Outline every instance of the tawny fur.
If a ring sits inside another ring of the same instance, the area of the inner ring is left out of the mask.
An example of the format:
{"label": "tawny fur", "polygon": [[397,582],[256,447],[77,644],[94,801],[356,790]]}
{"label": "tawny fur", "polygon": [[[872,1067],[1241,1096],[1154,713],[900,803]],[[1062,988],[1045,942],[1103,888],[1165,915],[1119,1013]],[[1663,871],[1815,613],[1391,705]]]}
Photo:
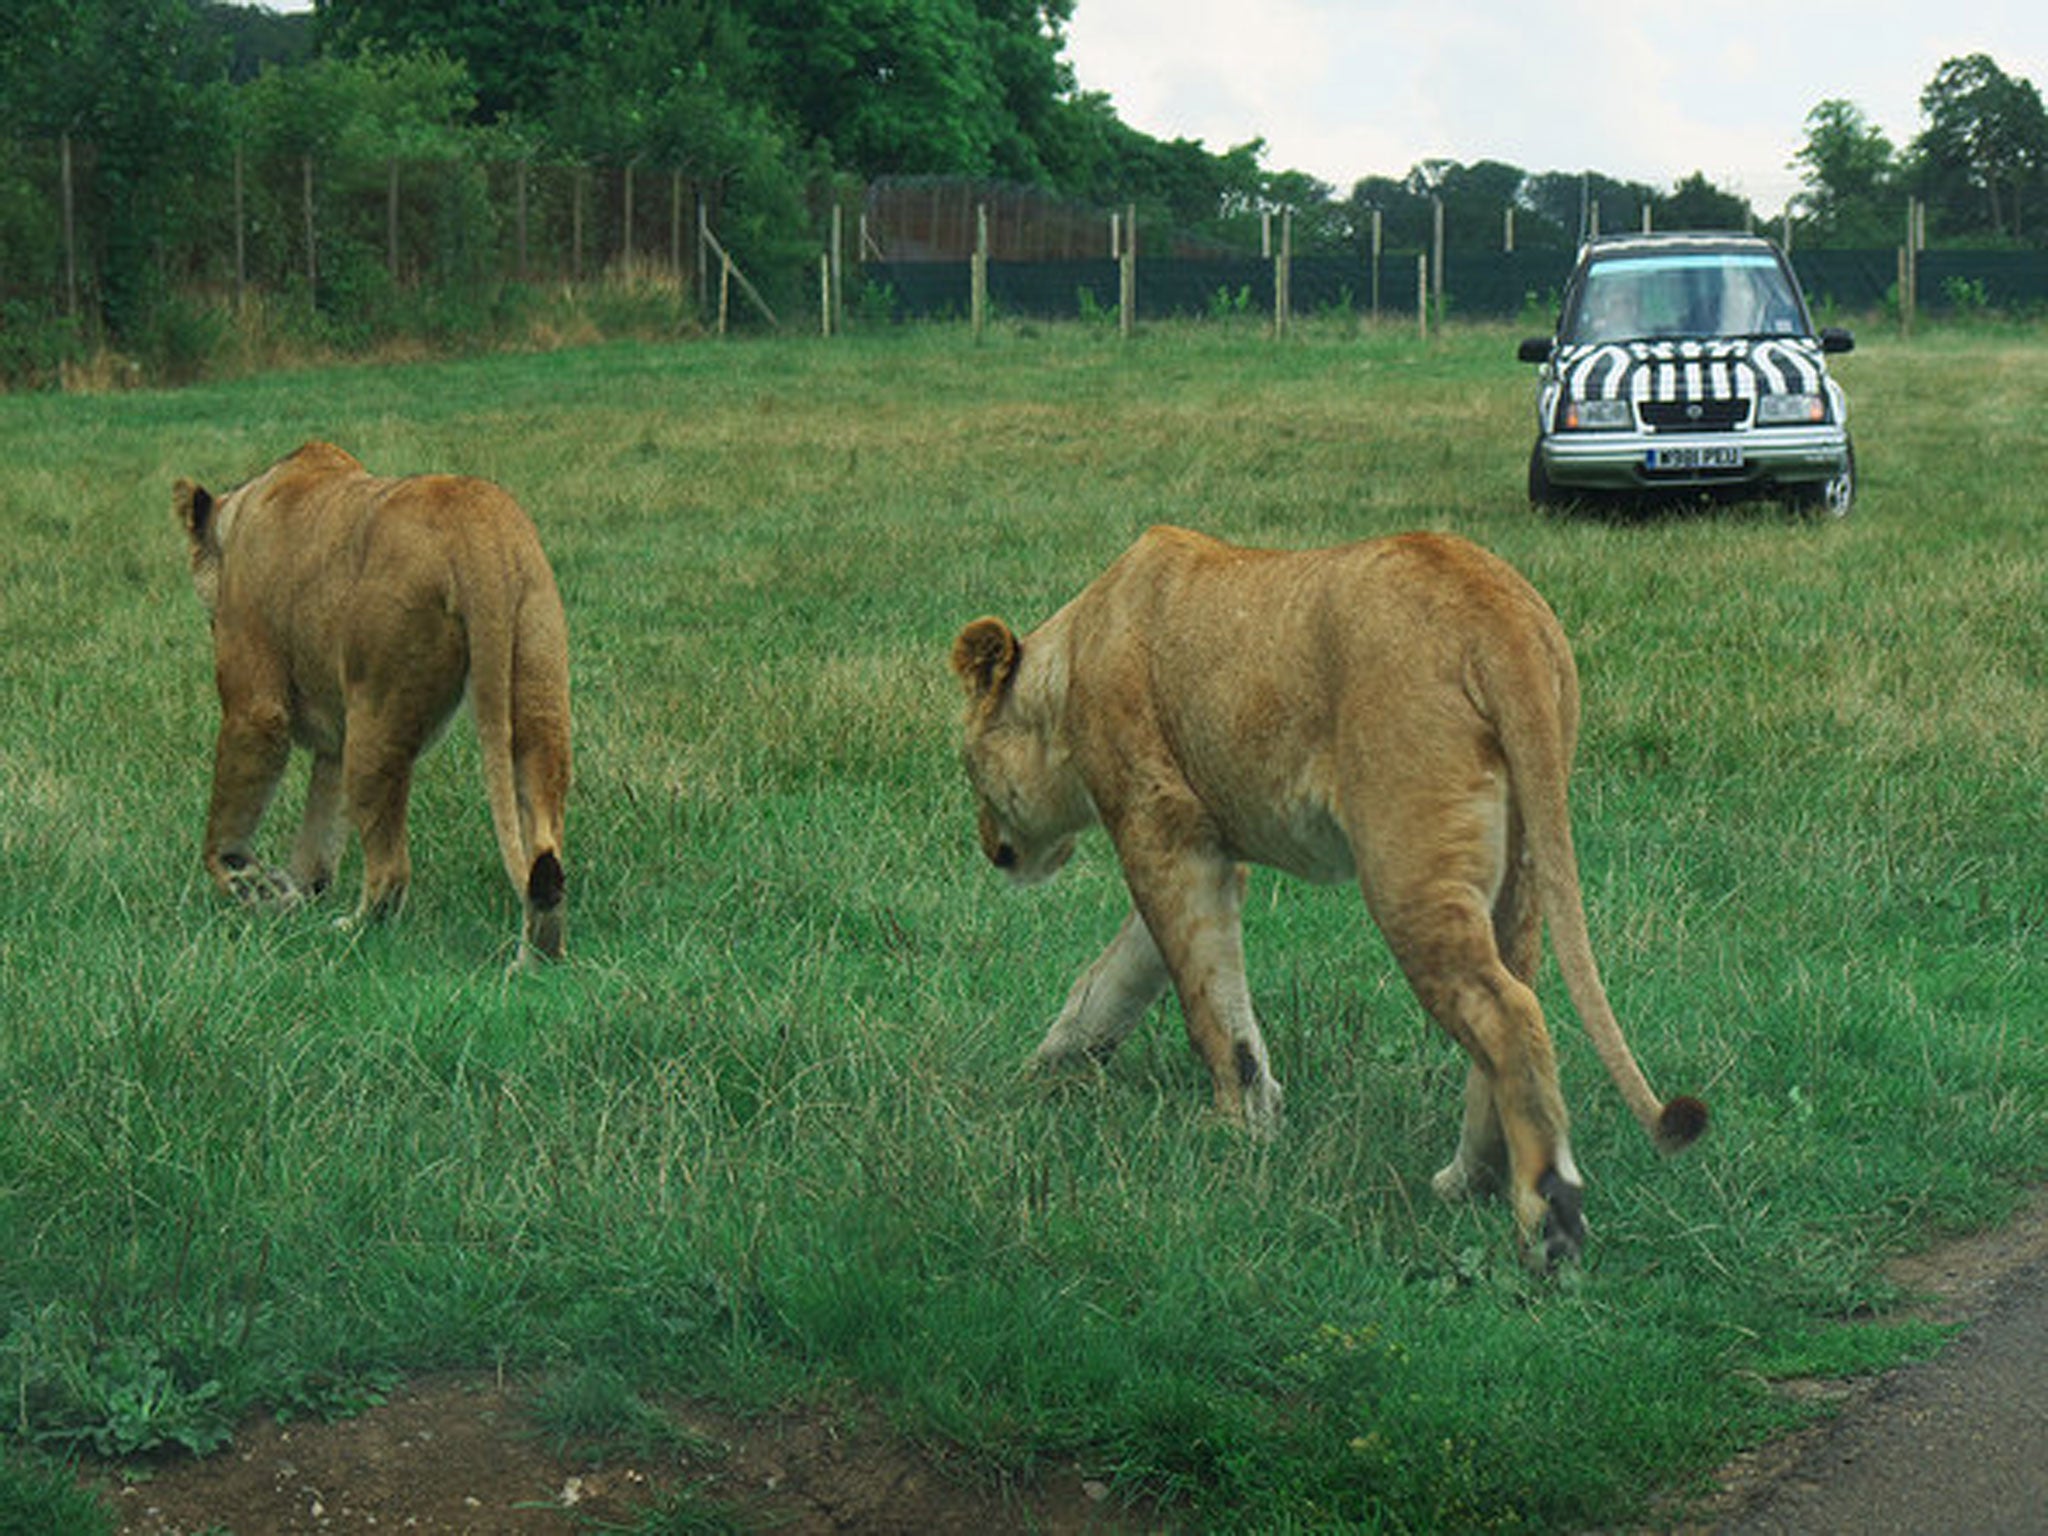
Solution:
{"label": "tawny fur", "polygon": [[[562,848],[571,766],[567,631],[556,583],[531,521],[507,492],[483,480],[452,476],[379,479],[337,446],[314,441],[221,498],[181,479],[173,503],[189,546],[195,590],[211,616],[221,713],[203,859],[219,888],[241,899],[290,903],[316,895],[330,883],[351,824],[362,839],[365,878],[352,922],[385,916],[402,906],[411,878],[406,821],[413,765],[467,696],[473,703],[491,816],[504,868],[525,909],[519,951],[558,957],[564,949]],[[287,869],[268,868],[251,846],[295,744],[313,756],[306,813]]]}
{"label": "tawny fur", "polygon": [[1543,917],[1574,1005],[1630,1110],[1664,1149],[1685,1145],[1705,1127],[1706,1109],[1695,1100],[1659,1101],[1639,1070],[1608,1003],[1588,939],[1566,797],[1581,707],[1575,665],[1559,623],[1537,592],[1507,564],[1462,539],[1419,533],[1298,553],[1238,548],[1182,529],[1155,527],[1053,618],[1022,638],[998,618],[975,620],[955,639],[952,662],[968,693],[965,752],[986,856],[1021,882],[1050,877],[1086,826],[1100,822],[1116,845],[1134,908],[1111,945],[1077,981],[1038,1053],[1042,1063],[1109,1054],[1170,982],[1178,993],[1191,1042],[1208,1067],[1216,1111],[1265,1135],[1278,1129],[1281,1098],[1245,982],[1240,919],[1246,864],[1266,864],[1318,882],[1355,879],[1417,997],[1471,1057],[1459,1151],[1435,1182],[1446,1198],[1505,1184],[1532,1257],[1547,1265],[1580,1247],[1579,1186],[1552,1046],[1533,988]]}

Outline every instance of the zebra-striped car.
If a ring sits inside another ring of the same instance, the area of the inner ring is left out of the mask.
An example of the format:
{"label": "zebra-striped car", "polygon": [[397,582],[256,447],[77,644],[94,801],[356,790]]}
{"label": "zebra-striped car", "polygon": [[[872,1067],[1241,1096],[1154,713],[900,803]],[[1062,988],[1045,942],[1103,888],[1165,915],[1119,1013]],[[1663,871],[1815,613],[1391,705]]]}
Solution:
{"label": "zebra-striped car", "polygon": [[1658,234],[1593,239],[1584,246],[1565,291],[1556,335],[1523,340],[1519,357],[1541,365],[1537,407],[1538,433],[1528,469],[1529,497],[1541,506],[1608,495],[1782,499],[1795,508],[1839,517],[1849,510],[1855,495],[1854,455],[1844,394],[1827,369],[1826,357],[1854,348],[1847,330],[1815,330],[1792,268],[1770,240],[1745,234]]}

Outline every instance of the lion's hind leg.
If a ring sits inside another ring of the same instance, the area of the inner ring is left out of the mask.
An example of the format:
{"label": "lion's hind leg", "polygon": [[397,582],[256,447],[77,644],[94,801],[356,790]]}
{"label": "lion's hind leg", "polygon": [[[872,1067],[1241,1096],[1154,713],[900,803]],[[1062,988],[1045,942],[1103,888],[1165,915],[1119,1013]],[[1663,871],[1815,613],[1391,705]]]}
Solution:
{"label": "lion's hind leg", "polygon": [[1533,991],[1505,967],[1496,949],[1493,926],[1476,892],[1442,887],[1425,900],[1404,903],[1391,921],[1381,921],[1390,943],[1422,1005],[1471,1057],[1459,1154],[1434,1180],[1439,1193],[1452,1196],[1478,1191],[1504,1159],[1517,1222],[1529,1260],[1545,1268],[1577,1255],[1584,1242],[1579,1176],[1569,1146],[1567,1117],[1557,1079],[1554,1049]]}
{"label": "lion's hind leg", "polygon": [[330,887],[347,838],[348,823],[343,813],[343,770],[340,756],[315,756],[309,779],[306,808],[291,862],[291,879],[304,899],[315,899]]}

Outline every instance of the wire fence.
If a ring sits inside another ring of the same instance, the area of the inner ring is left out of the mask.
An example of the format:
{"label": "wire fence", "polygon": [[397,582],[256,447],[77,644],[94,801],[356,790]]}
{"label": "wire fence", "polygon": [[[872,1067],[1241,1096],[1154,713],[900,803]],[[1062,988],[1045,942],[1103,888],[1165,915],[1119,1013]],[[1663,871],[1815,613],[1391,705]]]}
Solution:
{"label": "wire fence", "polygon": [[[518,161],[358,159],[239,154],[172,190],[143,257],[157,301],[238,313],[252,296],[295,303],[345,326],[403,328],[424,296],[488,295],[508,285],[663,284],[702,319],[723,325],[737,286],[755,319],[834,328],[851,311],[864,320],[966,317],[1273,316],[1333,311],[1423,318],[1510,318],[1553,309],[1574,257],[1567,248],[1387,250],[1293,256],[1284,237],[1276,250],[1246,251],[1161,226],[1139,230],[1134,210],[1089,208],[1030,188],[949,178],[888,179],[851,192],[828,187],[813,198],[811,256],[784,237],[721,232],[721,189],[662,169]],[[89,142],[0,139],[0,380],[21,375],[18,357],[59,331],[74,345],[104,341],[107,291],[122,261],[137,261],[110,178]],[[1793,251],[1794,264],[1817,307],[1838,311],[1978,309],[2014,312],[2048,309],[2048,253],[2028,251],[1848,251]]]}

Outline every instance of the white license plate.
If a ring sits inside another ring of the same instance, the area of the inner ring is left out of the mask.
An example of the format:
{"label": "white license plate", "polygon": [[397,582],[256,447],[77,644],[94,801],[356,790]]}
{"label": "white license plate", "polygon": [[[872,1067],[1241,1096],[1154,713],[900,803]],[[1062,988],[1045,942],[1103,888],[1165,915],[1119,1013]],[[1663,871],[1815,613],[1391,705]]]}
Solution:
{"label": "white license plate", "polygon": [[1704,446],[1677,446],[1666,448],[1652,448],[1647,451],[1645,467],[1651,471],[1675,471],[1741,469],[1744,464],[1743,448],[1738,445],[1708,445]]}

